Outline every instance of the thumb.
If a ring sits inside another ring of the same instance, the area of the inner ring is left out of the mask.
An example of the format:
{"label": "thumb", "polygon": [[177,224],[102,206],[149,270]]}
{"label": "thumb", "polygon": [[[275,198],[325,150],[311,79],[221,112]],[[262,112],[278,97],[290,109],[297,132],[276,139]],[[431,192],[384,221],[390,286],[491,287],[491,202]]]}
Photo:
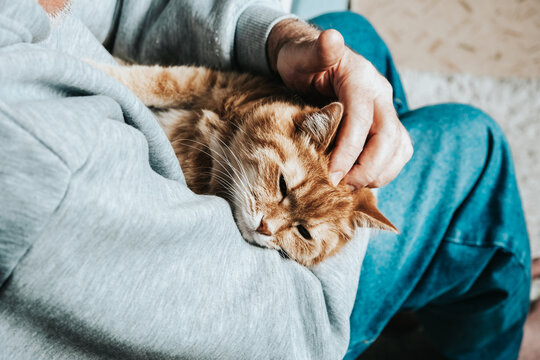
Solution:
{"label": "thumb", "polygon": [[343,56],[345,52],[345,45],[343,36],[338,31],[333,29],[329,29],[321,33],[315,44],[315,49],[316,53],[313,59],[317,59],[318,64],[313,64],[314,66],[318,66],[321,71],[336,65]]}
{"label": "thumb", "polygon": [[304,72],[321,72],[336,65],[345,53],[345,46],[343,37],[337,30],[331,29],[322,32],[319,36],[316,41],[302,44],[299,47],[295,48],[303,53],[301,54],[296,54],[295,59],[300,70]]}

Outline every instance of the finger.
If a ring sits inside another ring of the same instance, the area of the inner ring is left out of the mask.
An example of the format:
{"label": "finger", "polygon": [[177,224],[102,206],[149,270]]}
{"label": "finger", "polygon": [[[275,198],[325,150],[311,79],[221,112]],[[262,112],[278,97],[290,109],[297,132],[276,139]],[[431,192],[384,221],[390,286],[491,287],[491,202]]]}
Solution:
{"label": "finger", "polygon": [[401,134],[401,138],[400,145],[391,157],[389,163],[379,176],[375,180],[369,184],[367,184],[368,187],[375,188],[381,187],[386,185],[396,178],[403,168],[407,162],[411,159],[413,152],[412,145],[408,134],[404,127],[400,125]]}
{"label": "finger", "polygon": [[336,139],[336,147],[332,152],[329,166],[330,180],[335,187],[349,171],[353,166],[360,154],[363,150],[368,134],[373,122],[373,103],[368,96],[363,96],[363,91],[359,89],[344,89],[345,96],[340,100],[344,103],[345,112]]}
{"label": "finger", "polygon": [[[358,188],[366,187],[378,179],[383,170],[380,166],[375,166],[381,162],[382,155],[386,155],[385,152],[381,151],[381,148],[384,147],[386,142],[380,134],[376,134],[370,138],[364,149],[364,150],[359,159],[357,164],[355,164],[347,174],[343,181],[348,184]],[[367,151],[370,156],[363,156]],[[385,163],[384,166],[389,165],[384,158]]]}
{"label": "finger", "polygon": [[400,135],[399,122],[395,111],[391,102],[382,100],[378,98],[375,100],[374,113],[375,118],[372,130],[373,135],[369,139],[358,159],[358,164],[347,178],[348,183],[358,188],[363,187],[376,182],[379,177],[390,164],[393,155],[400,144]]}

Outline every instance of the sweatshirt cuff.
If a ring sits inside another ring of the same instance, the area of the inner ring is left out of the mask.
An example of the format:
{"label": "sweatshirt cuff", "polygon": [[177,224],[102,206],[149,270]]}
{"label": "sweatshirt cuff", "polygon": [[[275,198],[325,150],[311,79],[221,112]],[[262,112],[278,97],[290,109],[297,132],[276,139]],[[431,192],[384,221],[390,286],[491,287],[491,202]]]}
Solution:
{"label": "sweatshirt cuff", "polygon": [[235,38],[235,59],[238,66],[243,70],[247,70],[268,75],[272,73],[269,64],[266,49],[267,39],[274,25],[285,19],[294,18],[298,18],[294,15],[265,6],[259,6],[255,5],[247,8],[240,16],[236,27]]}

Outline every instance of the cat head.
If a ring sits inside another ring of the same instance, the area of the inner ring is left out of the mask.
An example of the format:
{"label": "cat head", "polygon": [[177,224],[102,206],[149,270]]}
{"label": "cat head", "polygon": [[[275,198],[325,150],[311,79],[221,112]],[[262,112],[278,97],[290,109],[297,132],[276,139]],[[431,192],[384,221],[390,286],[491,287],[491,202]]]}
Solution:
{"label": "cat head", "polygon": [[369,189],[354,189],[344,183],[334,187],[330,182],[328,170],[329,155],[343,112],[343,104],[334,102],[321,109],[300,107],[278,103],[262,106],[247,116],[251,117],[234,137],[231,146],[236,155],[231,192],[234,215],[240,230],[246,240],[259,246],[276,249],[305,266],[317,264],[340,249],[353,235],[356,227],[369,227],[397,232],[395,227],[377,210],[375,197]]}

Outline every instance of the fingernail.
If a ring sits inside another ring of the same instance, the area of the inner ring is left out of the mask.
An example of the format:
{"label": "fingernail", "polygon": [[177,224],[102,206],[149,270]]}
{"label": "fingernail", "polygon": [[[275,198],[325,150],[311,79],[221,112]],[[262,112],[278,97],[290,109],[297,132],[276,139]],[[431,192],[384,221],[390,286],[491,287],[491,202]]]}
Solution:
{"label": "fingernail", "polygon": [[330,173],[329,178],[330,176],[330,180],[334,187],[337,186],[343,177],[343,172],[339,171],[335,172]]}

